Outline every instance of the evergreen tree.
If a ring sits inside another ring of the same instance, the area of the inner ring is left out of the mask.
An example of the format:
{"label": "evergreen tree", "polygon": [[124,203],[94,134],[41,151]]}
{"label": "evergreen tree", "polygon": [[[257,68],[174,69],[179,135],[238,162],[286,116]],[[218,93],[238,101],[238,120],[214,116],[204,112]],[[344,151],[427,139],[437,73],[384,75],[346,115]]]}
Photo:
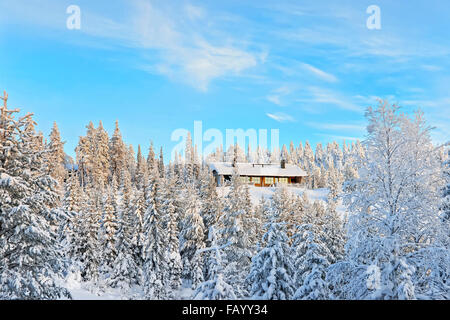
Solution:
{"label": "evergreen tree", "polygon": [[147,209],[144,218],[143,260],[144,259],[143,271],[144,279],[144,288],[146,299],[165,299],[167,296],[167,291],[166,282],[168,277],[167,266],[167,246],[165,242],[167,238],[166,230],[163,227],[163,220],[161,214],[157,205],[159,189],[159,182],[157,177],[150,184],[150,196]]}
{"label": "evergreen tree", "polygon": [[44,165],[44,150],[36,150],[36,136],[32,115],[28,114],[18,119],[13,116],[20,110],[7,110],[7,96],[6,91],[2,99],[4,103],[0,110],[0,299],[56,299],[65,296],[70,298],[69,292],[58,285],[58,279],[63,277],[64,267],[60,246],[57,242],[57,236],[52,227],[52,221],[55,217],[54,208],[58,202],[59,196],[55,189],[56,181],[46,173]]}
{"label": "evergreen tree", "polygon": [[109,159],[111,171],[110,176],[113,178],[117,179],[115,183],[119,183],[122,170],[126,167],[127,163],[127,149],[125,143],[123,142],[121,133],[119,127],[118,120],[115,123],[115,129],[113,135],[110,140],[109,145]]}
{"label": "evergreen tree", "polygon": [[262,240],[265,246],[261,248],[259,252],[253,257],[250,272],[248,276],[248,280],[252,285],[250,293],[253,299],[274,300],[286,300],[291,298],[293,294],[292,281],[292,276],[293,270],[289,255],[288,239],[286,233],[284,223],[278,222],[279,217],[272,215],[269,223],[264,227],[268,230],[264,235]]}
{"label": "evergreen tree", "polygon": [[50,134],[50,142],[48,146],[49,151],[45,157],[48,163],[49,174],[58,182],[58,188],[62,191],[64,180],[67,174],[66,172],[65,163],[64,142],[61,141],[60,133],[56,122],[54,122],[52,130]]}
{"label": "evergreen tree", "polygon": [[210,232],[211,240],[210,238],[211,247],[207,248],[214,253],[209,255],[208,264],[208,270],[209,270],[206,281],[202,282],[197,288],[194,294],[194,299],[203,300],[224,300],[228,299],[235,300],[236,296],[234,292],[233,287],[224,280],[222,261],[223,255],[217,243],[215,234],[214,227],[211,227]]}
{"label": "evergreen tree", "polygon": [[116,196],[116,192],[117,192],[115,183],[114,181],[112,185],[107,191],[107,197],[103,205],[102,229],[102,263],[100,267],[103,274],[106,278],[109,278],[115,261],[117,256],[116,243],[117,239],[116,239],[118,227],[118,212]]}
{"label": "evergreen tree", "polygon": [[323,241],[325,237],[320,227],[312,224],[303,224],[298,227],[297,232],[293,237],[292,254],[294,261],[295,276],[294,281],[297,290],[292,299],[317,300],[329,299],[329,292],[328,285],[326,281],[326,271],[328,267],[334,260],[332,255]]}
{"label": "evergreen tree", "polygon": [[203,256],[197,252],[205,247],[204,238],[204,233],[205,235],[203,220],[199,213],[199,208],[198,199],[191,185],[188,185],[186,191],[185,216],[183,220],[180,236],[180,251],[183,267],[183,277],[191,282],[192,287],[196,288],[199,283],[203,281]]}
{"label": "evergreen tree", "polygon": [[132,286],[139,283],[141,275],[140,267],[136,262],[133,249],[133,241],[135,230],[135,222],[133,208],[132,206],[131,181],[128,170],[123,170],[122,173],[120,193],[121,200],[119,208],[118,230],[116,236],[116,248],[117,254],[113,266],[112,274],[109,283],[110,287],[119,287],[125,295],[127,294]]}

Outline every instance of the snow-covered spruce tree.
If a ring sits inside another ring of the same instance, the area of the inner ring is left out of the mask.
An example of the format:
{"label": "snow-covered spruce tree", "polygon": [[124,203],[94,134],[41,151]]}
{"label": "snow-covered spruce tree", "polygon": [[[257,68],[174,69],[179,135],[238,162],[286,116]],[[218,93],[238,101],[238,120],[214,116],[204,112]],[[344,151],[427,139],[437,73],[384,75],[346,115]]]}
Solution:
{"label": "snow-covered spruce tree", "polygon": [[288,237],[291,237],[295,230],[295,226],[299,223],[300,216],[296,210],[294,197],[292,195],[285,186],[281,186],[283,187],[277,189],[273,195],[271,205],[272,209],[280,219],[280,221],[286,223],[286,228]]}
{"label": "snow-covered spruce tree", "polygon": [[116,196],[117,188],[113,178],[113,183],[107,190],[106,198],[103,204],[103,214],[101,228],[101,235],[102,257],[100,268],[103,277],[108,281],[111,275],[111,273],[117,254],[116,247],[118,224],[118,209]]}
{"label": "snow-covered spruce tree", "polygon": [[330,190],[329,195],[329,196],[333,201],[337,201],[337,200],[340,195],[342,191],[342,182],[343,178],[338,169],[334,167],[335,166],[331,164],[328,170],[329,173],[328,178],[327,185]]}
{"label": "snow-covered spruce tree", "polygon": [[275,300],[286,300],[291,298],[293,294],[292,280],[293,270],[290,258],[290,249],[288,245],[288,239],[285,228],[285,223],[278,222],[279,216],[271,215],[270,220],[265,227],[267,231],[264,235],[262,241],[265,245],[259,251],[252,259],[250,271],[248,278],[248,282],[252,284],[250,295],[252,299]]}
{"label": "snow-covered spruce tree", "polygon": [[133,240],[136,227],[131,199],[132,195],[131,179],[128,170],[123,170],[122,174],[120,190],[120,197],[118,227],[116,238],[116,248],[117,254],[113,265],[111,278],[110,278],[108,283],[112,288],[119,287],[124,294],[128,294],[131,287],[139,283],[141,275],[141,271],[138,264],[136,263],[133,248]]}
{"label": "snow-covered spruce tree", "polygon": [[233,287],[224,280],[222,261],[223,257],[222,248],[218,247],[214,226],[211,226],[209,234],[211,246],[205,249],[212,252],[208,257],[207,264],[208,264],[206,281],[203,282],[197,287],[193,297],[198,300],[235,300],[236,296],[234,292]]}
{"label": "snow-covered spruce tree", "polygon": [[168,235],[167,255],[168,263],[168,284],[171,290],[171,294],[176,291],[181,287],[181,277],[183,268],[181,258],[179,251],[179,231],[178,233],[176,214],[173,197],[168,200],[166,210],[166,214],[168,217],[167,231]]}
{"label": "snow-covered spruce tree", "polygon": [[72,262],[72,269],[76,272],[80,270],[78,264],[81,253],[80,252],[82,246],[85,239],[81,233],[82,215],[82,210],[86,205],[83,191],[80,184],[77,174],[73,174],[68,177],[65,186],[65,191],[62,203],[62,208],[68,215],[70,217],[68,222],[64,227],[59,238],[62,246],[63,246],[65,256]]}
{"label": "snow-covered spruce tree", "polygon": [[336,210],[336,202],[329,198],[328,201],[325,213],[322,220],[323,221],[322,226],[324,237],[323,241],[325,245],[329,250],[333,258],[331,262],[332,263],[343,260],[344,258],[346,240],[345,227],[345,222],[342,217],[340,217]]}
{"label": "snow-covered spruce tree", "polygon": [[202,216],[205,228],[205,242],[209,238],[208,234],[210,227],[216,224],[219,217],[221,213],[221,200],[220,200],[216,190],[215,180],[213,176],[205,165],[200,172],[199,187],[199,197],[201,201],[201,206],[200,215]]}
{"label": "snow-covered spruce tree", "polygon": [[171,171],[169,168],[169,174],[164,178],[160,178],[160,190],[158,198],[158,204],[161,215],[161,226],[167,233],[166,243],[167,267],[167,271],[168,273],[165,282],[170,298],[181,286],[182,267],[181,258],[179,251],[179,233],[177,225],[177,214],[175,206],[175,181],[170,173]]}
{"label": "snow-covered spruce tree", "polygon": [[133,219],[134,230],[131,249],[133,253],[134,259],[137,264],[139,270],[142,270],[143,262],[142,255],[143,241],[144,237],[143,230],[143,226],[144,216],[148,206],[150,189],[148,183],[151,179],[150,180],[148,174],[145,170],[142,176],[142,181],[132,193],[131,198],[131,207],[133,211],[132,215]]}
{"label": "snow-covered spruce tree", "polygon": [[292,299],[315,300],[323,300],[329,298],[329,292],[328,285],[326,281],[326,271],[328,267],[334,259],[331,253],[323,241],[326,236],[318,225],[310,224],[303,224],[297,227],[296,233],[293,237],[292,251],[293,265],[295,270],[294,283],[296,291]]}
{"label": "snow-covered spruce tree", "polygon": [[[429,256],[444,252],[437,236],[442,225],[437,213],[440,179],[439,166],[436,162],[435,149],[431,142],[429,135],[430,129],[426,125],[421,112],[415,112],[415,118],[411,119],[399,112],[399,107],[381,101],[377,109],[369,108],[366,113],[369,123],[366,144],[366,157],[358,159],[359,174],[360,178],[353,181],[353,187],[345,198],[351,214],[349,220],[349,238],[346,248],[349,263],[343,262],[350,274],[351,279],[346,288],[347,297],[355,299],[413,299],[424,296],[434,299],[433,292],[445,290],[444,279],[437,277],[421,282],[424,271],[435,275],[439,270],[424,270],[423,266],[430,265]],[[365,286],[361,281],[364,277],[368,278]]]}
{"label": "snow-covered spruce tree", "polygon": [[62,278],[63,274],[61,249],[57,241],[57,236],[51,227],[53,216],[52,208],[58,203],[58,194],[55,189],[56,181],[47,174],[43,167],[44,163],[44,150],[36,150],[36,134],[33,128],[34,124],[31,113],[16,120],[14,116],[19,110],[7,110],[7,96],[6,91],[2,99],[4,103],[0,108],[0,299],[55,299],[63,297],[70,297],[69,292],[58,285],[58,278]]}
{"label": "snow-covered spruce tree", "polygon": [[198,284],[204,280],[203,271],[203,255],[197,252],[205,247],[204,236],[204,227],[203,220],[198,212],[200,208],[198,199],[192,185],[188,184],[186,189],[185,216],[181,224],[182,228],[180,232],[180,251],[183,267],[183,277],[191,283],[192,288],[196,288]]}
{"label": "snow-covered spruce tree", "polygon": [[[167,246],[166,242],[167,236],[167,231],[163,227],[163,217],[157,204],[160,191],[160,183],[158,174],[151,174],[151,181],[149,183],[149,198],[147,208],[144,218],[143,258],[144,262],[143,266],[144,288],[145,295],[147,299],[163,299],[167,298],[167,290],[166,283],[168,278],[167,261]],[[156,167],[152,170],[157,172]]]}
{"label": "snow-covered spruce tree", "polygon": [[101,214],[98,208],[101,207],[101,195],[99,191],[91,187],[87,187],[84,193],[86,196],[86,206],[81,210],[77,233],[79,236],[79,258],[81,262],[81,275],[84,281],[91,281],[95,284],[98,283],[99,277],[99,269],[102,257],[100,237],[100,226]]}
{"label": "snow-covered spruce tree", "polygon": [[116,183],[120,183],[119,182],[122,170],[126,169],[127,153],[127,149],[125,143],[123,142],[121,133],[119,128],[119,124],[116,119],[114,132],[109,142],[109,153],[110,175],[110,182],[113,178],[117,179]]}
{"label": "snow-covered spruce tree", "polygon": [[252,220],[251,205],[246,199],[245,194],[249,192],[242,184],[236,169],[234,171],[231,180],[231,186],[228,195],[226,196],[224,210],[218,221],[218,240],[220,245],[227,245],[224,249],[224,264],[225,268],[224,272],[227,282],[235,288],[235,293],[239,299],[247,295],[245,284],[245,277],[248,273],[250,268],[252,254],[249,231],[254,229]]}
{"label": "snow-covered spruce tree", "polygon": [[64,152],[64,142],[62,142],[59,130],[55,121],[50,135],[50,141],[47,147],[48,147],[49,151],[45,157],[49,173],[58,183],[58,187],[62,194],[62,192],[64,183],[67,173],[65,166],[65,158],[66,156]]}

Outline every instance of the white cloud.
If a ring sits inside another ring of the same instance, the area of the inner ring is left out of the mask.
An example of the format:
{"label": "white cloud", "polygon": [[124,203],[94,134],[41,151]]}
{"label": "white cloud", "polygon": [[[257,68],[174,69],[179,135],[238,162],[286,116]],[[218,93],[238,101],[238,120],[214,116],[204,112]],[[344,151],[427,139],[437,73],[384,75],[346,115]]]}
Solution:
{"label": "white cloud", "polygon": [[328,82],[337,82],[338,80],[335,76],[331,74],[321,70],[311,65],[304,63],[302,63],[302,65],[305,69],[309,71],[319,78]]}
{"label": "white cloud", "polygon": [[[155,49],[159,51],[161,60],[156,67],[157,71],[173,79],[184,82],[202,91],[207,91],[210,81],[225,76],[235,76],[246,69],[256,66],[258,62],[257,56],[253,54],[229,44],[217,46],[207,39],[207,35],[200,33],[199,29],[189,23],[183,22],[175,16],[169,15],[170,10],[163,11],[147,2],[137,1],[136,5],[138,9],[135,19],[135,30],[141,46],[148,49]],[[204,9],[188,5],[186,8],[192,18],[199,19],[204,18]]]}
{"label": "white cloud", "polygon": [[355,104],[347,99],[343,97],[338,93],[325,89],[317,87],[308,87],[305,98],[295,99],[299,102],[313,103],[317,104],[317,103],[330,105],[338,107],[340,109],[358,112],[363,114],[364,108]]}
{"label": "white cloud", "polygon": [[[241,72],[255,66],[266,58],[266,53],[255,53],[247,51],[244,45],[240,43],[229,34],[225,34],[211,27],[209,22],[213,19],[203,8],[189,4],[181,5],[171,2],[159,2],[157,7],[153,1],[133,0],[118,3],[117,7],[125,14],[114,17],[101,15],[91,10],[92,6],[81,6],[82,22],[80,32],[91,38],[69,37],[63,38],[63,41],[71,41],[78,45],[97,46],[96,43],[108,43],[111,48],[120,46],[139,50],[140,60],[133,63],[138,67],[148,72],[158,73],[177,81],[186,83],[202,91],[206,91],[212,80],[229,76],[239,76]],[[42,4],[35,0],[27,2],[19,0],[0,5],[0,17],[6,12],[14,16],[8,19],[15,22],[19,21],[50,30],[64,30],[66,16],[64,4],[49,0],[42,0]]]}
{"label": "white cloud", "polygon": [[338,135],[328,134],[319,134],[317,135],[322,136],[330,139],[336,141],[343,141],[341,140],[352,141],[363,140],[363,137],[347,136]]}
{"label": "white cloud", "polygon": [[279,112],[274,114],[270,113],[266,113],[267,116],[278,122],[295,122],[295,119],[289,115],[284,113]]}
{"label": "white cloud", "polygon": [[366,125],[361,123],[356,124],[348,123],[336,123],[314,122],[308,122],[307,125],[314,128],[318,129],[327,130],[333,130],[350,131],[364,132]]}
{"label": "white cloud", "polygon": [[268,100],[268,101],[280,106],[282,105],[281,101],[280,100],[280,96],[278,95],[270,95],[265,98]]}
{"label": "white cloud", "polygon": [[283,106],[283,101],[282,103],[281,98],[291,93],[293,89],[287,85],[284,85],[272,91],[272,93],[266,97],[267,100],[279,106]]}

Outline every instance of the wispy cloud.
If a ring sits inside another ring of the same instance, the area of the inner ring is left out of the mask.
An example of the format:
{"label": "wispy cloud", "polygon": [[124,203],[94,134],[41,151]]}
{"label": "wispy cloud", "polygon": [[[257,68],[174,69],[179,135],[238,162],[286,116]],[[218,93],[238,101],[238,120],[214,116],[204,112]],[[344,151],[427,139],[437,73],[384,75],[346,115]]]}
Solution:
{"label": "wispy cloud", "polygon": [[332,130],[351,131],[362,132],[366,129],[366,125],[362,123],[355,124],[347,123],[336,123],[316,122],[308,122],[307,125],[316,129],[327,130]]}
{"label": "wispy cloud", "polygon": [[363,140],[363,136],[358,137],[356,136],[346,136],[330,134],[320,134],[319,132],[318,136],[326,137],[327,138],[336,141],[341,141],[345,140],[348,141],[352,141]]}
{"label": "wispy cloud", "polygon": [[284,85],[272,91],[271,94],[266,97],[267,100],[279,106],[283,106],[284,104],[281,99],[285,96],[290,94],[293,90],[292,88],[286,85]]}
{"label": "wispy cloud", "polygon": [[344,97],[340,93],[332,91],[331,90],[318,87],[311,86],[306,89],[306,94],[301,98],[295,100],[301,102],[308,103],[323,104],[336,107],[340,109],[357,112],[358,113],[363,113],[364,108],[354,103],[349,99]]}
{"label": "wispy cloud", "polygon": [[[82,22],[79,33],[89,36],[83,44],[93,45],[92,37],[101,40],[108,40],[116,45],[139,50],[141,61],[136,62],[135,66],[143,70],[164,75],[175,81],[183,82],[202,91],[207,91],[211,81],[229,76],[236,77],[245,70],[254,67],[264,59],[265,55],[258,52],[251,52],[241,43],[230,34],[219,33],[221,37],[226,37],[226,41],[219,40],[210,22],[212,18],[206,9],[191,4],[179,5],[171,3],[163,3],[156,6],[151,1],[137,0],[122,2],[117,6],[123,6],[126,13],[116,19],[104,16],[81,6]],[[64,30],[66,17],[64,4],[48,0],[43,0],[41,5],[36,1],[27,2],[18,0],[13,3],[0,5],[0,11],[13,13],[17,19],[44,28],[59,30]],[[81,37],[67,37],[67,39],[76,38],[77,44],[82,45]],[[31,9],[24,11],[23,7]]]}
{"label": "wispy cloud", "polygon": [[275,114],[270,113],[266,113],[267,116],[272,119],[278,122],[295,122],[295,119],[291,116],[287,114],[279,112],[277,113],[273,113]]}
{"label": "wispy cloud", "polygon": [[303,63],[302,64],[303,68],[309,71],[319,78],[328,82],[336,82],[339,80],[335,76],[331,74],[317,68],[309,64]]}

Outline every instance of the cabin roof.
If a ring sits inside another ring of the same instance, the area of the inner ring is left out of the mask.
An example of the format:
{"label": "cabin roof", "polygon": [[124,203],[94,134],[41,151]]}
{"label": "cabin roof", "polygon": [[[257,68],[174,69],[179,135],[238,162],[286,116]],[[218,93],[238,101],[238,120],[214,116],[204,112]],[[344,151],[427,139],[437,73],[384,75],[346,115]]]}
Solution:
{"label": "cabin roof", "polygon": [[[307,176],[307,173],[299,167],[295,165],[285,163],[285,168],[281,168],[281,163],[275,164],[274,163],[268,164],[246,163],[236,163],[236,167],[239,175],[244,176],[256,176],[279,177],[303,177]],[[216,171],[220,175],[232,175],[233,171],[233,167],[231,162],[212,162],[208,164],[212,171]]]}

